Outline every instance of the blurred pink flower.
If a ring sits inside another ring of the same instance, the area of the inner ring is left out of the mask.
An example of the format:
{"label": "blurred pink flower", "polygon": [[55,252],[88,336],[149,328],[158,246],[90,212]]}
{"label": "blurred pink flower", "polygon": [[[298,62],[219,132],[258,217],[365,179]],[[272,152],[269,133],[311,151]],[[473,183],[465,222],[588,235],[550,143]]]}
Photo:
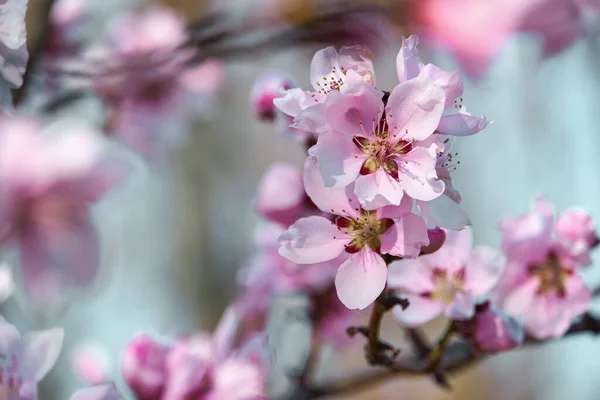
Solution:
{"label": "blurred pink flower", "polygon": [[312,264],[333,260],[346,252],[351,256],[340,265],[336,276],[335,283],[340,300],[350,309],[363,309],[370,305],[383,290],[387,279],[387,266],[380,254],[386,253],[406,257],[418,257],[421,246],[429,244],[425,222],[419,217],[411,213],[411,203],[407,200],[399,206],[390,206],[371,211],[362,209],[351,185],[341,188],[328,188],[324,186],[315,158],[309,157],[305,164],[304,182],[306,193],[320,210],[335,215],[335,221],[319,216],[312,216],[300,219],[279,237],[280,254],[297,264]]}
{"label": "blurred pink flower", "polygon": [[587,311],[591,302],[591,293],[577,272],[578,268],[589,265],[589,252],[595,243],[590,237],[591,223],[583,213],[568,211],[559,218],[560,223],[555,224],[553,210],[545,200],[540,198],[531,212],[521,217],[503,219],[500,226],[504,236],[502,246],[508,258],[507,268],[500,282],[497,292],[498,305],[509,314],[524,318],[524,325],[528,333],[538,339],[548,339],[562,336],[568,329],[573,319]]}
{"label": "blurred pink flower", "polygon": [[263,176],[258,186],[255,202],[255,208],[258,214],[274,222],[279,223],[285,227],[289,226],[304,214],[307,199],[302,180],[302,173],[299,169],[292,165],[287,163],[275,163],[270,166]]}
{"label": "blurred pink flower", "polygon": [[476,307],[475,314],[471,320],[457,322],[457,330],[471,341],[478,350],[489,353],[493,353],[507,351],[517,347],[523,342],[524,336],[524,330],[517,320],[505,314],[500,310],[492,306],[488,301]]}
{"label": "blurred pink flower", "polygon": [[128,385],[140,400],[151,400],[160,399],[165,387],[167,378],[166,365],[166,359],[169,352],[171,344],[165,344],[157,342],[149,334],[140,334],[132,339],[127,346],[122,356],[122,361],[121,368],[123,376]]}
{"label": "blurred pink flower", "polygon": [[409,327],[417,327],[443,314],[449,318],[457,320],[466,320],[473,317],[475,310],[475,302],[478,297],[485,296],[496,284],[504,268],[504,258],[491,248],[480,246],[472,250],[472,233],[468,227],[460,231],[447,231],[444,245],[436,252],[411,260],[395,261],[389,265],[388,288],[397,290],[400,296],[409,300],[410,304],[404,311],[399,305],[394,308],[394,316],[401,325]]}
{"label": "blurred pink flower", "polygon": [[71,355],[71,364],[75,373],[81,380],[90,385],[95,385],[107,381],[110,369],[110,360],[107,352],[105,348],[94,342],[90,341],[85,341],[77,344]]}
{"label": "blurred pink flower", "polygon": [[294,83],[277,72],[271,71],[267,71],[257,79],[251,91],[250,98],[250,103],[256,117],[263,120],[274,120],[277,109],[272,100],[283,96],[287,90],[295,87]]}
{"label": "blurred pink flower", "polygon": [[88,388],[79,390],[72,396],[70,400],[118,400],[122,399],[113,383],[107,383],[98,385]]}
{"label": "blurred pink flower", "polygon": [[[117,71],[103,76],[92,84],[95,91],[112,106],[113,114],[108,127],[121,139],[152,161],[160,161],[168,151],[181,143],[183,131],[187,128],[186,122],[195,116],[208,115],[212,111],[214,94],[221,88],[224,78],[222,61],[210,59],[196,66],[186,65],[195,53],[178,48],[188,39],[184,20],[172,10],[167,8],[152,7],[140,13],[126,15],[116,22],[113,34],[114,49],[105,56],[109,61],[101,65],[104,69]],[[152,64],[153,68],[148,68],[148,63]]]}
{"label": "blurred pink flower", "polygon": [[96,232],[90,218],[90,206],[121,180],[126,172],[124,164],[108,155],[100,134],[75,121],[62,120],[44,127],[36,121],[19,117],[4,117],[0,126],[0,185],[3,189],[0,193],[0,243],[14,245],[19,249],[21,262],[19,275],[28,298],[34,305],[43,307],[42,311],[47,311],[68,297],[69,292],[91,284],[98,270],[100,250]]}
{"label": "blurred pink flower", "polygon": [[190,398],[202,400],[253,400],[264,395],[265,385],[272,363],[271,356],[264,338],[260,336],[255,336],[247,341],[238,349],[234,347],[239,327],[239,318],[237,310],[230,308],[226,312],[212,336],[205,333],[197,333],[191,336],[178,339],[168,346],[163,346],[155,342],[147,335],[140,336],[131,343],[125,352],[123,362],[124,377],[138,398],[143,399],[186,400]]}
{"label": "blurred pink flower", "polygon": [[0,398],[10,400],[32,400],[37,399],[37,383],[43,379],[54,365],[62,348],[64,332],[61,328],[26,333],[22,338],[17,329],[0,316],[0,352],[2,356],[0,360]]}
{"label": "blurred pink flower", "polygon": [[440,196],[444,190],[444,183],[436,179],[437,144],[425,141],[433,134],[439,123],[444,107],[444,92],[436,85],[420,77],[399,84],[392,92],[385,105],[382,99],[383,94],[369,84],[359,83],[349,84],[344,92],[331,92],[324,104],[326,122],[332,129],[321,134],[316,145],[308,153],[317,159],[325,187],[343,187],[355,182],[355,193],[363,207],[370,210],[387,205],[399,205],[405,193],[413,198],[428,201]]}

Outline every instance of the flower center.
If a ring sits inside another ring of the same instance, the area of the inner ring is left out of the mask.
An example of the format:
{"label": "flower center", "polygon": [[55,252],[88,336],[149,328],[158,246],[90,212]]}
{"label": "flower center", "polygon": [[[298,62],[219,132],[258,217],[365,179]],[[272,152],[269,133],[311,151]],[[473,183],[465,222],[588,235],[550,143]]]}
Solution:
{"label": "flower center", "polygon": [[[367,175],[376,172],[379,168],[383,168],[386,173],[398,180],[398,167],[397,160],[411,151],[413,147],[413,141],[403,140],[404,134],[400,137],[398,133],[392,135],[384,115],[378,124],[373,120],[373,129],[369,136],[370,138],[358,136],[353,136],[353,142],[359,150],[368,156],[361,168],[360,174]],[[408,130],[404,133],[408,135]],[[397,130],[396,126],[393,130]]]}
{"label": "flower center", "polygon": [[375,211],[370,211],[362,210],[360,217],[354,218],[339,216],[335,222],[339,230],[353,237],[353,240],[346,247],[347,253],[356,253],[363,249],[365,245],[370,247],[374,251],[379,252],[381,245],[379,236],[388,231],[395,222],[391,219],[386,218],[382,219],[377,219]]}
{"label": "flower center", "polygon": [[317,82],[317,86],[319,87],[318,93],[325,95],[333,91],[340,91],[340,89],[344,83],[346,71],[344,67],[340,67],[338,71],[337,67],[333,66],[331,74],[322,78],[324,82]]}
{"label": "flower center", "polygon": [[558,258],[554,253],[550,253],[546,261],[529,266],[529,275],[536,276],[540,279],[540,284],[538,288],[537,293],[541,295],[551,292],[555,290],[560,297],[564,296],[566,292],[565,281],[573,272],[562,267],[559,262]]}
{"label": "flower center", "polygon": [[463,268],[449,276],[448,271],[440,269],[435,269],[433,273],[434,275],[434,280],[435,290],[428,295],[431,299],[443,302],[447,304],[451,304],[454,302],[454,298],[457,293],[464,293],[463,287],[465,278],[465,270]]}

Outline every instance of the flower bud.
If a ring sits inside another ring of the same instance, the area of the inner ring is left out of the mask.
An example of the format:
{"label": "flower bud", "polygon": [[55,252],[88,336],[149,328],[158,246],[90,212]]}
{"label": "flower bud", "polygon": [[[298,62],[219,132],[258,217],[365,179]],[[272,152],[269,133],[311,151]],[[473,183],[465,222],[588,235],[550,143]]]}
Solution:
{"label": "flower bud", "polygon": [[253,87],[251,93],[251,105],[256,116],[258,118],[262,120],[273,121],[276,115],[276,111],[272,100],[283,96],[283,91],[294,87],[293,83],[289,80],[274,72],[267,72],[258,78]]}
{"label": "flower bud", "polygon": [[427,231],[430,244],[421,248],[421,254],[424,255],[433,253],[440,249],[443,245],[446,238],[446,234],[444,230],[440,227],[436,227]]}
{"label": "flower bud", "polygon": [[165,386],[166,378],[165,364],[167,355],[169,352],[169,347],[157,342],[148,334],[142,334],[133,338],[127,346],[122,357],[122,373],[125,380],[129,386],[139,399],[154,399],[161,398]]}

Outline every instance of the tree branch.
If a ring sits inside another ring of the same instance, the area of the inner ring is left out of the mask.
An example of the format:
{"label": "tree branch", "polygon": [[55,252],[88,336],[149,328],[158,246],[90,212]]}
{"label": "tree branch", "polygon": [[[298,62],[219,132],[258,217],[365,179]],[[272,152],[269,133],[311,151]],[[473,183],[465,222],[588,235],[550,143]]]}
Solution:
{"label": "tree branch", "polygon": [[[422,357],[429,346],[418,330],[408,330],[409,336],[416,347],[418,359],[406,360],[400,360],[386,366],[386,369],[375,369],[335,382],[315,387],[310,390],[310,399],[320,398],[324,396],[335,395],[365,390],[396,376],[421,376],[434,375],[438,372],[443,373],[454,373],[469,367],[486,358],[488,354],[478,352],[465,340],[448,345],[441,358],[435,371],[432,372],[427,359]],[[600,334],[600,319],[586,312],[580,320],[572,325],[564,337],[583,333]],[[550,341],[541,341],[528,338],[524,341],[524,346],[548,343]]]}

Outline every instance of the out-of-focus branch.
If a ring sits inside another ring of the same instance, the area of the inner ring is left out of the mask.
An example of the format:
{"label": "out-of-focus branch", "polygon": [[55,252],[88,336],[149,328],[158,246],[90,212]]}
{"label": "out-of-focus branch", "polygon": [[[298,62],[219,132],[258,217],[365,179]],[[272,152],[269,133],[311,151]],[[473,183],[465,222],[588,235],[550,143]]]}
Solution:
{"label": "out-of-focus branch", "polygon": [[41,6],[39,6],[41,16],[40,19],[40,25],[35,42],[29,45],[29,56],[25,72],[23,78],[23,85],[14,92],[13,101],[15,106],[21,104],[24,99],[32,80],[34,73],[36,64],[38,63],[40,56],[47,44],[48,40],[51,40],[51,34],[52,26],[50,18],[51,10],[56,0],[45,0]]}
{"label": "out-of-focus branch", "polygon": [[[418,359],[400,360],[386,366],[386,370],[375,369],[331,383],[312,388],[310,392],[310,398],[314,399],[326,396],[360,391],[368,389],[387,380],[397,376],[421,376],[434,375],[438,373],[454,373],[470,367],[489,356],[477,351],[468,342],[462,341],[448,345],[440,359],[436,369],[432,372],[430,363],[423,359],[423,355],[429,347],[419,331],[409,329],[408,333],[411,340],[416,346]],[[572,325],[565,335],[565,337],[577,334],[590,333],[595,335],[600,334],[600,318],[587,313],[580,320]],[[529,338],[525,341],[524,346],[547,343],[550,341],[541,341]]]}

